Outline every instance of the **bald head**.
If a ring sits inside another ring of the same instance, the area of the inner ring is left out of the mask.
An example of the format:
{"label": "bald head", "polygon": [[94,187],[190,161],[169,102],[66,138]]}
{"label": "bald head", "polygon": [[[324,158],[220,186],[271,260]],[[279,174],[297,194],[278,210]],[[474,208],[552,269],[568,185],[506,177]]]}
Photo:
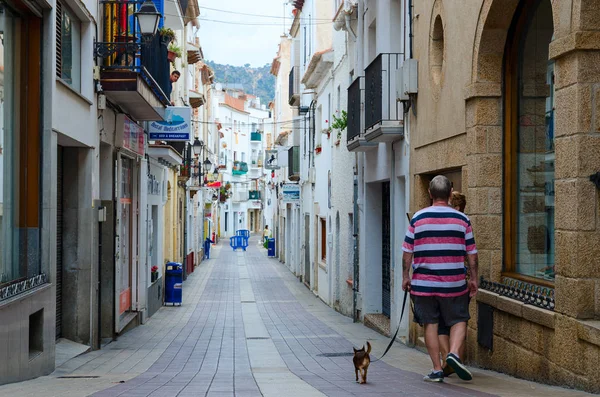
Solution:
{"label": "bald head", "polygon": [[434,176],[429,185],[429,190],[431,197],[434,201],[439,200],[443,200],[448,201],[451,195],[452,189],[452,185],[449,179],[442,175]]}

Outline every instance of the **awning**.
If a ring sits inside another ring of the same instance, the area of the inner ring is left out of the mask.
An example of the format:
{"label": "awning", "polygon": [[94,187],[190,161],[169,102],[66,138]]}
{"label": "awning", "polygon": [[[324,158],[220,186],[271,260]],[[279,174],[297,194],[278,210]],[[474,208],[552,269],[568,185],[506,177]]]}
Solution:
{"label": "awning", "polygon": [[217,182],[210,182],[205,185],[205,187],[214,188],[220,188],[221,186],[221,182],[219,181],[215,181]]}
{"label": "awning", "polygon": [[189,1],[185,11],[184,14],[184,23],[186,24],[192,21],[192,25],[199,28],[200,24],[198,18],[200,15],[200,11],[199,6],[197,1]]}
{"label": "awning", "polygon": [[187,42],[187,58],[188,64],[194,64],[202,60],[203,60],[203,56],[202,51],[200,47],[192,43]]}
{"label": "awning", "polygon": [[191,107],[193,108],[197,108],[205,104],[206,102],[205,96],[203,94],[193,90],[189,90],[189,102]]}

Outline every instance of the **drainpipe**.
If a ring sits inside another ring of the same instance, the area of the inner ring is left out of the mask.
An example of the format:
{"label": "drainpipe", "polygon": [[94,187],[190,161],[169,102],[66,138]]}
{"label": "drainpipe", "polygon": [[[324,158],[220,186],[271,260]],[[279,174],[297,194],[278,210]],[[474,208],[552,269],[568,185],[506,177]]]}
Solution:
{"label": "drainpipe", "polygon": [[[355,156],[353,196],[354,205],[353,208],[353,239],[354,243],[353,268],[353,321],[358,323],[359,319],[357,311],[357,297],[359,286],[358,280],[359,278],[359,219],[360,215],[358,202],[359,192],[359,180],[364,180],[358,176],[362,166],[362,158],[355,151]],[[364,34],[364,0],[358,0],[358,35],[355,35],[356,59],[355,70],[358,71],[356,78],[362,76],[363,66],[363,56],[364,48],[363,44]],[[361,105],[361,113],[363,113],[363,108]],[[361,119],[364,120],[364,115]],[[359,127],[362,129],[362,125]]]}
{"label": "drainpipe", "polygon": [[350,34],[353,38],[353,39],[356,43],[357,37],[357,35],[353,30],[351,26],[351,16],[352,12],[346,12],[345,10],[345,19],[346,29]]}

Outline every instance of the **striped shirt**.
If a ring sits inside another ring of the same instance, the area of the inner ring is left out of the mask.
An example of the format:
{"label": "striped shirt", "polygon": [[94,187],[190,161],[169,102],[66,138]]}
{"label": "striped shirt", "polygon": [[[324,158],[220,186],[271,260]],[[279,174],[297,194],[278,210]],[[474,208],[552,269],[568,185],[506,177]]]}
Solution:
{"label": "striped shirt", "polygon": [[477,251],[470,221],[466,215],[450,207],[444,206],[431,206],[416,213],[411,221],[407,231],[402,250],[408,253],[413,253],[413,275],[411,285],[411,295],[453,297],[462,295],[468,292],[465,276],[465,270],[464,261],[466,254],[475,254]]}

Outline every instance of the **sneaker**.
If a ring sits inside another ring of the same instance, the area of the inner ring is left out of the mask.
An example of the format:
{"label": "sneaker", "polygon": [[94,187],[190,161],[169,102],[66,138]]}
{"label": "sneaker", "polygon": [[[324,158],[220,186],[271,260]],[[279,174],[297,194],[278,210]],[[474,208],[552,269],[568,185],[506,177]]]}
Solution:
{"label": "sneaker", "polygon": [[461,361],[458,356],[452,353],[449,353],[446,358],[447,366],[450,366],[461,380],[469,381],[472,380],[472,375],[466,367]]}
{"label": "sneaker", "polygon": [[426,382],[443,382],[444,375],[443,371],[433,371],[429,374],[427,375],[422,379]]}
{"label": "sneaker", "polygon": [[443,371],[444,377],[448,377],[453,374],[455,374],[455,372],[453,368],[448,365],[446,365],[443,367]]}

